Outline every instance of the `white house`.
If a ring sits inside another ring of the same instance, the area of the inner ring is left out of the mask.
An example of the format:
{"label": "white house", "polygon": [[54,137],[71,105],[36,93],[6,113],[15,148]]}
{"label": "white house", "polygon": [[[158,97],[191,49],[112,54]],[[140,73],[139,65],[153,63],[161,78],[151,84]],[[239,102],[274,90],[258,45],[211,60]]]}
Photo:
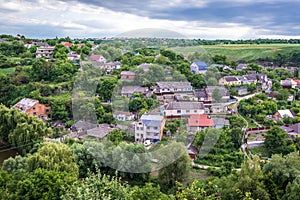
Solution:
{"label": "white house", "polygon": [[204,104],[201,102],[170,102],[166,107],[163,112],[164,112],[164,116],[169,118],[176,117],[181,117],[190,115],[195,114],[204,114],[205,112]]}

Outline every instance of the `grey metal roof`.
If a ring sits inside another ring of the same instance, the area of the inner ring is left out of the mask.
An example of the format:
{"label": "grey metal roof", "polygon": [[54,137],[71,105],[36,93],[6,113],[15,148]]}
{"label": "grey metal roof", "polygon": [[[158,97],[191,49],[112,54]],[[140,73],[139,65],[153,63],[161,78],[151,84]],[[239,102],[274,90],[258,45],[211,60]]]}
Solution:
{"label": "grey metal roof", "polygon": [[25,112],[34,106],[36,104],[40,102],[38,100],[34,100],[29,98],[24,98],[21,100],[16,104],[13,106],[15,107],[22,111],[23,112]]}
{"label": "grey metal roof", "polygon": [[182,82],[158,82],[156,83],[159,88],[170,88],[168,89],[172,88],[183,89],[183,88],[192,87],[190,82],[186,81]]}
{"label": "grey metal roof", "polygon": [[216,86],[207,86],[205,90],[208,95],[211,96],[212,96],[213,92],[218,89],[219,90],[219,94],[222,96],[229,96],[230,94],[228,90],[224,87]]}
{"label": "grey metal roof", "polygon": [[183,109],[187,110],[198,109],[204,109],[204,106],[202,102],[171,102],[166,106],[166,110],[179,110]]}

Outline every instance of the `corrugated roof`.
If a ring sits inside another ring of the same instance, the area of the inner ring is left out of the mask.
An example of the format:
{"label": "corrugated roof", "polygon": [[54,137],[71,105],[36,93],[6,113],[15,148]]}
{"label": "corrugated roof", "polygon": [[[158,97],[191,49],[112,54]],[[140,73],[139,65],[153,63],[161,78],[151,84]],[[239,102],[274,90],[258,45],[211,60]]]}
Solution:
{"label": "corrugated roof", "polygon": [[204,109],[204,106],[202,102],[171,102],[167,105],[166,110],[179,110],[183,109],[187,110],[198,109]]}
{"label": "corrugated roof", "polygon": [[29,98],[24,98],[21,100],[16,104],[13,106],[15,107],[22,111],[23,112],[25,112],[34,106],[36,104],[40,102],[38,100],[34,100]]}

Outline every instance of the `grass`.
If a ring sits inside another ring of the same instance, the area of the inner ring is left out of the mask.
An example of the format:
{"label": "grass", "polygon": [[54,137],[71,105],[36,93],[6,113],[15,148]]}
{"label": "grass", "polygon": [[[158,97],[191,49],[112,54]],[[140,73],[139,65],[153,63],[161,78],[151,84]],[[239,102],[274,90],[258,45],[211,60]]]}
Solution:
{"label": "grass", "polygon": [[207,170],[198,169],[194,168],[192,168],[189,172],[188,176],[185,180],[184,183],[185,185],[189,185],[193,183],[194,180],[202,180],[206,179],[211,176],[207,171]]}
{"label": "grass", "polygon": [[250,151],[252,154],[257,155],[261,157],[268,157],[267,149],[264,147],[254,147],[256,148],[252,148],[247,151]]}
{"label": "grass", "polygon": [[255,44],[231,44],[227,45],[206,45],[202,46],[180,47],[174,47],[170,49],[177,53],[185,55],[183,56],[188,56],[192,53],[197,52],[201,52],[206,51],[208,56],[210,55],[221,54],[226,55],[230,60],[252,61],[261,58],[270,57],[279,53],[285,54],[294,50],[299,50],[300,45],[296,44],[261,44],[259,45]]}
{"label": "grass", "polygon": [[0,74],[11,74],[15,72],[15,67],[10,67],[12,68],[0,68]]}

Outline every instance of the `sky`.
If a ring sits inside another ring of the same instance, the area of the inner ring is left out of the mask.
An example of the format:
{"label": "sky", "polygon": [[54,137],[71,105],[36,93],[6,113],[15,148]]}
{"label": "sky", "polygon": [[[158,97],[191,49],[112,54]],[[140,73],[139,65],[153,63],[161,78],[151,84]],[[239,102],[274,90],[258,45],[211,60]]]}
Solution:
{"label": "sky", "polygon": [[245,39],[268,38],[280,38],[284,39],[295,38],[300,38],[300,0],[197,0],[103,0],[63,0],[0,0],[0,33],[15,35],[20,34],[30,38],[45,38],[64,37],[68,36],[72,38],[105,37],[112,37],[132,35],[136,37],[143,37],[147,31],[147,36],[160,37],[176,37],[210,39]]}

